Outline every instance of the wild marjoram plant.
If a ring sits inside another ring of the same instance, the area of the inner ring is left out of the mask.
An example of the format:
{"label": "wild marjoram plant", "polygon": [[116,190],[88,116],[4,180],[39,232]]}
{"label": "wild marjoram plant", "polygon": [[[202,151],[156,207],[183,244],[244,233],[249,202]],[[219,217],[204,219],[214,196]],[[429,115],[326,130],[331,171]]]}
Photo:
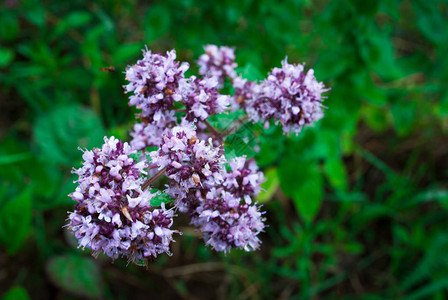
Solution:
{"label": "wild marjoram plant", "polygon": [[[136,124],[131,134],[132,138],[129,144],[112,137],[105,137],[103,147],[84,151],[82,168],[72,171],[79,176],[76,191],[68,195],[77,203],[73,212],[69,212],[67,227],[79,241],[79,247],[92,249],[95,256],[102,252],[113,259],[124,256],[136,264],[146,263],[164,252],[168,254],[173,235],[181,233],[171,228],[177,211],[187,214],[191,219],[191,224],[199,228],[202,233],[205,244],[217,251],[228,252],[233,248],[239,248],[249,251],[257,250],[261,243],[258,235],[264,228],[264,218],[259,206],[253,199],[260,191],[260,186],[264,178],[255,161],[244,156],[226,159],[223,144],[226,133],[217,131],[207,120],[212,115],[237,110],[244,111],[247,119],[255,123],[261,122],[268,126],[270,119],[282,125],[284,133],[299,133],[302,127],[311,124],[322,117],[322,93],[326,91],[324,85],[315,79],[312,68],[305,73],[303,65],[293,65],[284,60],[281,68],[274,68],[264,81],[252,82],[237,76],[234,49],[208,45],[198,62],[200,77],[185,78],[185,73],[189,67],[188,63],[177,63],[175,49],[165,55],[155,54],[148,50],[143,50],[143,59],[126,69],[126,92],[131,93],[129,104],[142,111],[138,116],[141,122]],[[165,176],[169,179],[163,192],[150,187],[161,176]],[[235,90],[233,96],[220,94],[226,80],[230,82]],[[175,200],[170,204],[154,200],[168,195]],[[154,151],[148,151],[148,147],[159,147]],[[141,152],[140,158],[133,154]]]}

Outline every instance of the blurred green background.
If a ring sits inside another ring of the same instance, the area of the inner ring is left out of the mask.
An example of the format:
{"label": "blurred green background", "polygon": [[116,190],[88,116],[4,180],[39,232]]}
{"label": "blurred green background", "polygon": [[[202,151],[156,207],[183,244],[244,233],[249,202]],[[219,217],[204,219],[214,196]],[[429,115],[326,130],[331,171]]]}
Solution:
{"label": "blurred green background", "polygon": [[[448,2],[431,0],[401,1],[296,0],[152,1],[71,1],[5,0],[0,7],[0,294],[3,299],[146,299],[150,297],[169,299],[447,299],[448,282]],[[71,168],[80,166],[81,154],[77,147],[100,146],[104,135],[128,139],[128,131],[134,122],[134,111],[129,107],[122,88],[126,66],[135,63],[145,45],[153,51],[177,50],[179,59],[194,64],[206,44],[235,46],[239,71],[250,79],[261,79],[287,55],[289,62],[305,63],[332,90],[327,93],[325,118],[298,136],[283,136],[280,129],[271,126],[259,140],[262,149],[255,156],[268,178],[260,198],[269,226],[261,236],[263,243],[261,250],[253,253],[234,251],[227,257],[204,247],[198,235],[181,216],[175,224],[184,233],[173,246],[174,257],[162,256],[147,269],[126,264],[124,259],[93,258],[77,248],[74,239],[62,227],[73,204],[67,194],[74,190]],[[102,72],[99,68],[114,66],[117,72]]]}

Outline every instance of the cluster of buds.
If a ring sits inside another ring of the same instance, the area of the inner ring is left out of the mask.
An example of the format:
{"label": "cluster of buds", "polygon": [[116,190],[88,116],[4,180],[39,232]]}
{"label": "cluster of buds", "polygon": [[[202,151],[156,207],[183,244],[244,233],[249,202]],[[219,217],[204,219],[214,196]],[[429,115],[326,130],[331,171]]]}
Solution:
{"label": "cluster of buds", "polygon": [[[245,112],[247,121],[267,123],[271,120],[281,124],[285,133],[293,132],[298,133],[303,126],[311,124],[322,117],[322,93],[326,91],[322,83],[317,82],[312,69],[305,73],[303,65],[292,65],[283,60],[281,68],[274,68],[263,82],[249,81],[237,75],[233,48],[208,45],[198,62],[200,77],[184,77],[190,65],[176,61],[176,52],[172,50],[163,55],[144,50],[142,59],[126,70],[126,78],[129,83],[123,88],[130,93],[129,104],[141,111],[137,116],[140,120],[130,133],[132,139],[128,145],[115,138],[106,138],[103,147],[84,152],[82,168],[72,171],[79,176],[76,191],[69,195],[77,203],[73,212],[69,212],[68,227],[79,241],[79,247],[92,249],[95,256],[102,252],[114,259],[121,256],[127,257],[130,262],[146,262],[155,258],[162,253],[168,253],[173,234],[179,232],[171,228],[176,212],[185,213],[202,234],[205,244],[220,252],[228,252],[235,247],[249,252],[260,248],[259,234],[263,231],[265,219],[256,198],[260,191],[264,178],[255,161],[244,156],[229,158],[225,154],[226,131],[216,129],[208,121],[210,116],[237,110]],[[152,205],[152,200],[162,193],[169,195],[175,201],[165,204]],[[167,179],[165,187],[158,191],[151,186],[162,175]],[[234,95],[224,95],[220,93],[226,81],[233,85]],[[143,153],[138,160],[132,155],[138,151]]]}

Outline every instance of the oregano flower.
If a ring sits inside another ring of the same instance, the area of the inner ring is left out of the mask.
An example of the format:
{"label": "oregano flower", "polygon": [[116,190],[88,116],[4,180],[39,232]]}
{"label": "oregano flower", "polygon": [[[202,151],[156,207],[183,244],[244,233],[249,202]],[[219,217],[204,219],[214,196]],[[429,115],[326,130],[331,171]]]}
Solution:
{"label": "oregano flower", "polygon": [[146,161],[136,162],[130,155],[135,153],[127,143],[123,143],[112,136],[111,138],[104,138],[105,142],[102,147],[84,151],[83,157],[84,161],[82,167],[73,171],[78,177],[76,191],[69,195],[77,203],[73,212],[69,212],[68,218],[69,222],[68,227],[78,240],[79,247],[92,249],[95,256],[102,252],[113,259],[123,256],[128,258],[128,261],[136,263],[154,259],[161,253],[169,253],[169,247],[173,234],[177,231],[170,229],[173,222],[174,213],[173,209],[167,210],[163,205],[159,208],[151,207],[151,199],[156,195],[142,188],[145,173]]}

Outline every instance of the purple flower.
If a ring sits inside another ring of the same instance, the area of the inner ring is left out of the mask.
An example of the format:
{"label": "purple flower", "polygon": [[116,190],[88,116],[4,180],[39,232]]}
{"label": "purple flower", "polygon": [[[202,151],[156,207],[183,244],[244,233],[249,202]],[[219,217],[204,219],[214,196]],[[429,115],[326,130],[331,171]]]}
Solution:
{"label": "purple flower", "polygon": [[258,206],[254,205],[242,204],[239,198],[235,197],[232,193],[219,189],[213,189],[208,193],[205,202],[197,208],[197,217],[192,221],[195,225],[200,226],[206,244],[212,247],[217,251],[229,252],[233,248],[239,248],[248,251],[257,250],[261,242],[257,236],[264,228],[264,220]]}
{"label": "purple flower", "polygon": [[234,49],[226,46],[218,47],[215,45],[208,45],[204,47],[206,53],[200,56],[198,63],[199,67],[200,67],[199,72],[202,76],[208,74],[212,76],[217,78],[219,83],[219,88],[223,87],[224,81],[226,77],[234,79],[236,76],[235,68],[237,67],[237,63],[235,63],[235,58]]}
{"label": "purple flower", "polygon": [[130,134],[132,138],[130,142],[131,148],[137,151],[146,149],[148,147],[159,147],[162,141],[162,136],[172,127],[174,127],[178,120],[174,116],[174,110],[165,114],[165,119],[157,122],[151,123],[135,123],[133,130]]}
{"label": "purple flower", "polygon": [[248,101],[246,110],[250,118],[257,123],[259,121],[266,122],[272,119],[276,120],[283,125],[283,131],[286,133],[292,132],[299,133],[303,126],[311,124],[323,117],[322,107],[322,93],[328,90],[324,87],[323,83],[316,80],[313,69],[308,70],[305,74],[303,65],[293,65],[288,63],[286,58],[282,63],[282,68],[274,68],[267,78],[257,88],[252,99]]}
{"label": "purple flower", "polygon": [[125,87],[126,92],[134,92],[130,97],[129,105],[133,105],[142,110],[141,117],[145,119],[150,123],[166,119],[166,112],[174,107],[174,103],[179,101],[183,98],[179,91],[179,81],[184,78],[184,74],[189,68],[188,62],[180,64],[176,60],[176,54],[175,50],[167,52],[166,56],[159,54],[154,54],[147,50],[143,52],[143,59],[137,61],[135,65],[129,67],[126,71],[126,80],[130,81]]}
{"label": "purple flower", "polygon": [[187,212],[192,213],[201,200],[201,195],[205,196],[208,190],[212,187],[221,183],[223,179],[223,174],[224,170],[223,165],[226,161],[224,157],[222,148],[213,146],[211,137],[207,143],[197,138],[196,132],[192,124],[184,123],[183,125],[175,127],[162,138],[162,143],[159,150],[150,153],[151,163],[158,165],[160,169],[166,168],[166,176],[171,179],[167,193],[177,199],[176,205],[181,212]]}
{"label": "purple flower", "polygon": [[244,79],[241,77],[235,77],[232,84],[235,90],[234,94],[231,98],[231,110],[234,111],[239,108],[246,108],[246,100],[248,100],[252,99],[256,90],[256,88],[257,84],[255,82]]}
{"label": "purple flower", "polygon": [[258,171],[258,167],[253,159],[249,160],[246,159],[246,156],[232,158],[229,163],[231,168],[231,171],[226,172],[224,181],[223,185],[228,192],[232,193],[235,197],[243,199],[246,204],[252,204],[252,197],[258,195],[261,189],[261,184],[264,180],[264,176],[262,172]]}
{"label": "purple flower", "polygon": [[155,258],[160,254],[165,252],[169,254],[169,245],[172,240],[172,235],[175,231],[170,229],[174,214],[173,210],[166,210],[164,206],[157,208],[151,207],[150,201],[156,194],[140,189],[145,179],[140,175],[145,174],[146,161],[136,163],[129,155],[135,153],[128,144],[112,137],[110,139],[104,138],[105,142],[101,149],[95,148],[91,151],[85,151],[83,155],[84,162],[82,167],[72,171],[79,176],[77,189],[69,196],[77,203],[73,212],[69,212],[69,222],[68,227],[79,241],[79,247],[86,247],[93,250],[94,255],[104,252],[108,256],[115,259],[121,256],[126,256],[130,262],[148,261]]}
{"label": "purple flower", "polygon": [[230,170],[225,173],[223,182],[221,186],[212,189],[207,193],[206,198],[197,208],[192,223],[201,228],[206,245],[210,245],[217,251],[229,252],[233,248],[239,248],[249,252],[258,249],[261,242],[257,236],[264,228],[264,220],[257,204],[252,202],[252,197],[256,196],[260,191],[260,186],[264,179],[263,173],[258,171],[258,167],[254,160],[248,160],[244,156],[234,158],[230,160]]}
{"label": "purple flower", "polygon": [[184,96],[184,100],[181,102],[185,105],[187,113],[186,119],[191,122],[198,120],[204,121],[211,115],[225,112],[228,108],[230,99],[229,95],[222,95],[218,93],[217,88],[218,82],[216,77],[205,77],[201,79],[193,76],[187,80],[186,80],[181,83],[181,91]]}

